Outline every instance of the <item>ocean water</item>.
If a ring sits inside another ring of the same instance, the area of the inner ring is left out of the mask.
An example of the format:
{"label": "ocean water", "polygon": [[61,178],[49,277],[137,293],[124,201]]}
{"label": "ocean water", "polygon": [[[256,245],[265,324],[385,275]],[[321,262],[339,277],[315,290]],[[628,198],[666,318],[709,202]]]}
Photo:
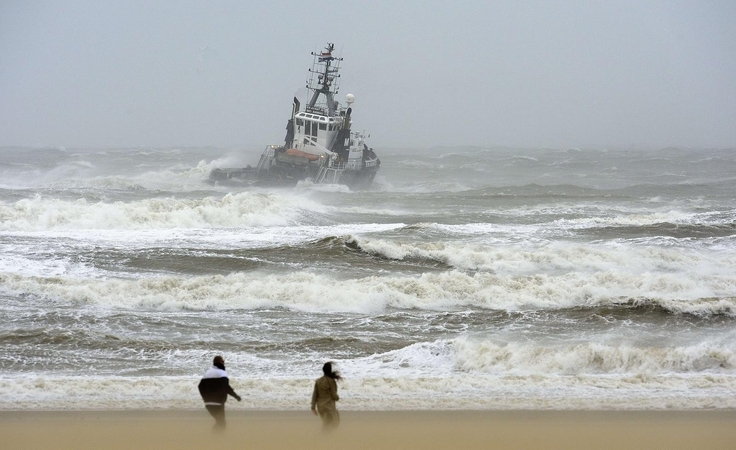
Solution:
{"label": "ocean water", "polygon": [[0,147],[0,409],[202,408],[195,385],[215,354],[225,356],[232,384],[244,400],[228,404],[233,409],[306,409],[323,361],[335,361],[345,380],[340,383],[341,409],[736,409],[736,150],[521,149],[466,147],[379,151],[383,166],[370,192],[352,192],[343,187],[305,184],[286,189],[210,185],[206,181],[209,169],[257,163],[258,150],[199,148],[68,149]]}

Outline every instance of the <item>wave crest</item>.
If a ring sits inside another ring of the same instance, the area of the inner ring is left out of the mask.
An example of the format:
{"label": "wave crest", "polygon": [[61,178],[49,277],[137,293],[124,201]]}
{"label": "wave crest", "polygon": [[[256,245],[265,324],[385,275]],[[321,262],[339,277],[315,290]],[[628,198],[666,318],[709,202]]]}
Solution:
{"label": "wave crest", "polygon": [[22,231],[106,229],[157,229],[287,225],[293,222],[305,208],[312,206],[319,209],[318,205],[269,193],[244,192],[235,194],[229,193],[221,198],[207,197],[195,199],[165,198],[153,198],[129,202],[89,202],[84,199],[69,201],[46,198],[38,195],[33,198],[20,200],[12,204],[0,204],[0,230],[11,231]]}
{"label": "wave crest", "polygon": [[573,375],[584,374],[643,374],[648,375],[676,373],[680,374],[702,372],[732,374],[736,373],[736,355],[732,349],[704,344],[688,347],[636,347],[628,345],[610,345],[590,342],[567,345],[544,347],[537,345],[515,343],[501,344],[489,341],[476,341],[469,339],[457,339],[452,342],[456,357],[455,367],[461,371],[520,375],[543,374]]}
{"label": "wave crest", "polygon": [[717,277],[706,281],[710,284],[702,287],[703,280],[683,280],[677,275],[624,274],[611,272],[591,274],[567,274],[555,277],[546,275],[507,277],[484,273],[469,274],[452,271],[414,276],[370,277],[342,280],[319,274],[295,273],[284,275],[268,275],[249,273],[193,277],[165,276],[137,279],[84,279],[65,277],[28,277],[12,274],[0,274],[0,291],[54,302],[92,304],[104,307],[130,309],[180,310],[284,308],[298,311],[371,313],[384,311],[388,308],[438,310],[454,310],[470,307],[510,311],[578,308],[655,306],[671,313],[704,316],[723,315],[736,318],[736,297],[729,295],[713,295],[720,282],[727,286],[736,283],[734,279],[723,280]]}

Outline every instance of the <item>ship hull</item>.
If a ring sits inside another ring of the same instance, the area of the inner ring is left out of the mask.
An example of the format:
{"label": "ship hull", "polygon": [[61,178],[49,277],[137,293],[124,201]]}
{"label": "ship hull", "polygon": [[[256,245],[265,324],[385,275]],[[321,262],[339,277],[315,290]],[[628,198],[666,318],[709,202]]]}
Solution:
{"label": "ship hull", "polygon": [[356,191],[369,189],[377,173],[377,170],[368,170],[354,171],[350,170],[342,173],[340,183],[348,186],[350,190],[354,190]]}
{"label": "ship hull", "polygon": [[370,168],[361,170],[344,170],[327,179],[319,180],[319,168],[304,166],[281,164],[271,166],[268,171],[259,171],[255,167],[237,168],[223,168],[213,169],[210,174],[209,182],[216,185],[248,185],[270,187],[295,187],[300,180],[317,184],[331,184],[344,185],[353,191],[366,190],[370,188],[378,170]]}

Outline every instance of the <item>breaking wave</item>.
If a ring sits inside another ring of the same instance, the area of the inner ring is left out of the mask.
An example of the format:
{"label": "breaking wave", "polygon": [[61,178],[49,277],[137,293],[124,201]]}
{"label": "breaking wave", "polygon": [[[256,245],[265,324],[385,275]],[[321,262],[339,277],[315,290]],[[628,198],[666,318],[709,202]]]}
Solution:
{"label": "breaking wave", "polygon": [[[702,344],[688,347],[647,348],[587,343],[557,347],[541,347],[530,344],[501,344],[464,338],[414,344],[403,348],[362,358],[336,360],[344,378],[340,386],[341,408],[346,410],[455,409],[669,409],[736,408],[736,360],[733,349]],[[157,409],[164,408],[197,409],[202,407],[196,388],[200,373],[175,376],[108,376],[91,374],[75,376],[33,374],[0,377],[0,409],[68,409]],[[231,409],[303,409],[314,378],[313,368],[304,367],[286,376],[249,371],[251,363],[282,372],[284,363],[259,359],[247,354],[229,355],[231,384],[243,397],[243,402],[231,405]],[[205,354],[181,354],[190,366],[202,365]]]}
{"label": "breaking wave", "polygon": [[560,243],[547,244],[537,248],[520,248],[516,246],[448,243],[442,242],[404,242],[396,240],[373,239],[356,236],[345,237],[345,246],[376,257],[399,261],[413,260],[437,262],[462,271],[480,271],[501,274],[514,274],[529,275],[541,273],[557,274],[571,272],[581,272],[588,273],[614,271],[637,273],[661,273],[687,272],[727,276],[736,271],[736,259],[731,252],[710,252],[706,254],[693,250],[639,245],[615,245],[603,246]]}
{"label": "breaking wave", "polygon": [[476,341],[469,339],[457,339],[452,342],[455,369],[465,372],[476,372],[523,375],[555,374],[561,375],[601,374],[657,375],[695,373],[705,372],[709,373],[736,374],[736,355],[733,349],[714,345],[700,344],[689,347],[655,347],[601,344],[589,342],[546,347],[521,343],[511,343],[503,344],[487,341]]}
{"label": "breaking wave", "polygon": [[226,195],[220,198],[208,197],[195,199],[165,198],[153,198],[129,202],[90,202],[84,199],[69,201],[47,198],[38,195],[33,198],[21,200],[11,204],[0,204],[0,230],[11,231],[23,231],[105,229],[209,228],[214,227],[262,226],[287,225],[294,222],[302,213],[323,210],[320,205],[303,198],[290,198],[267,193],[246,192]]}
{"label": "breaking wave", "polygon": [[196,277],[166,276],[138,279],[107,279],[97,280],[57,277],[47,278],[0,274],[0,292],[16,295],[33,296],[57,304],[86,304],[112,308],[164,310],[190,310],[284,308],[297,311],[320,312],[353,312],[364,313],[381,312],[389,308],[448,310],[471,307],[509,311],[590,307],[655,307],[671,313],[704,316],[722,315],[736,318],[736,298],[731,293],[736,291],[736,277],[711,275],[687,278],[680,274],[634,274],[609,271],[589,274],[572,273],[562,275],[502,276],[486,273],[469,274],[453,271],[441,273],[429,273],[416,277],[389,276],[342,280],[319,274],[301,273],[266,275],[247,273]]}

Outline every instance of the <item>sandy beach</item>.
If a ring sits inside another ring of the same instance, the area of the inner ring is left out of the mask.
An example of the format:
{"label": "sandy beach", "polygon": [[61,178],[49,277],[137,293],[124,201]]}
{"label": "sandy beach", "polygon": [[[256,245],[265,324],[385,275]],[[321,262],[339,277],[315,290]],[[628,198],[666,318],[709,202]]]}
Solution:
{"label": "sandy beach", "polygon": [[228,415],[228,428],[223,434],[211,434],[212,419],[204,411],[6,411],[0,412],[0,445],[4,450],[27,449],[197,449],[215,446],[221,449],[314,449],[327,447],[350,449],[493,449],[691,449],[696,448],[719,449],[733,448],[736,437],[736,411],[440,411],[342,412],[342,424],[332,433],[321,433],[319,420],[307,412],[258,411],[231,411]]}

